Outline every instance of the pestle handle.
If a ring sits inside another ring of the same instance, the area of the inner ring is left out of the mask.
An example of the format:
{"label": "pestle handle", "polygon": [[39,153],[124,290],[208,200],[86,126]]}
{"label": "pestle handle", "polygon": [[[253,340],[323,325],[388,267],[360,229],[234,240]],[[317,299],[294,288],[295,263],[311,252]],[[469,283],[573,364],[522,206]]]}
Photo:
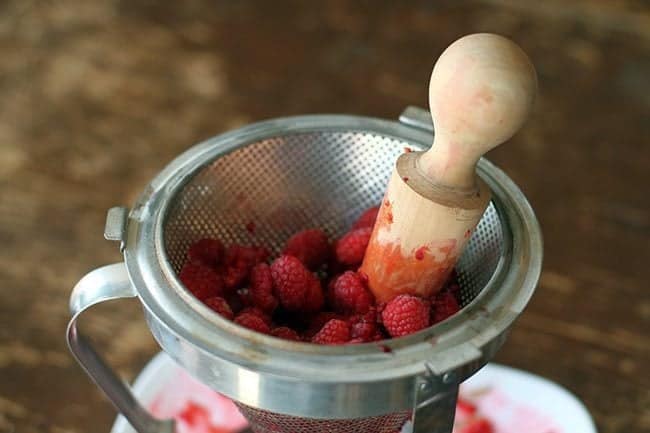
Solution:
{"label": "pestle handle", "polygon": [[494,34],[480,33],[466,36],[454,42],[442,54],[434,66],[429,85],[429,102],[435,130],[433,146],[419,158],[418,167],[422,174],[435,184],[452,188],[468,189],[475,187],[475,166],[482,155],[512,137],[524,123],[529,114],[536,95],[537,81],[535,69],[527,56],[518,45],[506,38]]}

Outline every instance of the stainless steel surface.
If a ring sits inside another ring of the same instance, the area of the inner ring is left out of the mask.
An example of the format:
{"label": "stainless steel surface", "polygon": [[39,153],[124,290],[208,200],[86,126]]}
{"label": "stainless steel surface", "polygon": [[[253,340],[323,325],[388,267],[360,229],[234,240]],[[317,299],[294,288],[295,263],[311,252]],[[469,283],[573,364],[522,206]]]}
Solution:
{"label": "stainless steel surface", "polygon": [[66,334],[69,349],[91,378],[106,395],[109,399],[139,433],[174,433],[174,421],[155,419],[138,403],[128,386],[119,378],[94,349],[87,339],[78,331],[77,322],[80,315],[87,309],[96,304],[106,301],[124,298],[135,297],[136,293],[131,285],[123,262],[98,268],[86,275],[74,288],[70,300],[70,309],[72,317],[69,323]]}
{"label": "stainless steel surface", "polygon": [[[280,340],[244,329],[218,316],[189,294],[175,277],[189,242],[211,234],[230,242],[255,242],[271,246],[277,251],[288,236],[301,228],[323,226],[333,238],[341,234],[362,210],[379,202],[396,157],[408,146],[418,151],[432,144],[432,135],[423,129],[394,122],[351,116],[305,116],[264,121],[205,141],[178,157],[151,182],[130,212],[124,253],[129,276],[143,305],[149,327],[162,348],[196,378],[254,411],[331,422],[357,420],[408,412],[416,405],[424,409],[414,390],[430,369],[431,395],[443,400],[456,385],[479,369],[501,347],[508,330],[533,293],[541,268],[542,238],[534,214],[519,189],[500,170],[484,159],[479,162],[478,173],[493,190],[494,198],[459,263],[463,311],[446,321],[414,335],[385,342],[388,350],[375,344],[328,347]],[[428,424],[416,413],[414,431],[421,433]],[[257,225],[254,236],[244,227],[251,221]],[[409,121],[405,111],[400,121],[414,125],[417,121]]]}
{"label": "stainless steel surface", "polygon": [[427,374],[423,375],[415,389],[415,395],[416,403],[413,413],[412,424],[412,433],[448,433],[452,432],[455,417],[456,407],[456,403],[458,395],[458,385],[452,382],[446,386],[435,382],[439,378],[431,370]]}
{"label": "stainless steel surface", "polygon": [[127,207],[118,206],[109,209],[108,211],[105,225],[104,236],[107,240],[120,241],[120,251],[123,251],[125,244],[129,210]]}
{"label": "stainless steel surface", "polygon": [[421,129],[425,131],[433,133],[434,129],[432,118],[429,112],[418,107],[412,106],[407,106],[404,110],[399,117],[399,121],[404,124],[410,126]]}

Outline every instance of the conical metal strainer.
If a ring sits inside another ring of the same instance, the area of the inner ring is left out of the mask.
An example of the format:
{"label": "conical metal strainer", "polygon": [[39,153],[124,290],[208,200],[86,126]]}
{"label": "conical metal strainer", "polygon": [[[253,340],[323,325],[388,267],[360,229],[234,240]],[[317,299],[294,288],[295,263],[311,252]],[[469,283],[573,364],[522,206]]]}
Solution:
{"label": "conical metal strainer", "polygon": [[[399,431],[405,422],[416,433],[450,433],[459,384],[491,359],[505,339],[508,330],[531,297],[540,275],[542,255],[541,234],[533,212],[519,188],[500,170],[483,158],[478,165],[478,173],[493,190],[493,199],[458,264],[463,309],[448,320],[410,336],[382,342],[342,346],[323,346],[282,340],[245,329],[212,312],[186,290],[176,277],[190,243],[206,236],[218,237],[225,242],[272,246],[276,254],[290,235],[303,228],[322,227],[334,238],[342,234],[363,210],[380,202],[395,160],[407,147],[421,151],[432,144],[432,125],[427,111],[409,107],[397,122],[350,116],[307,116],[277,119],[254,124],[203,142],[178,157],[150,183],[131,210],[117,207],[109,211],[105,237],[120,241],[125,261],[89,272],[75,287],[70,301],[73,317],[68,328],[68,344],[80,363],[137,430],[144,433],[173,432],[173,423],[152,418],[79,333],[75,322],[79,314],[92,305],[112,298],[139,297],[148,324],[160,347],[197,379],[234,400],[257,433],[328,433],[351,432],[384,433]],[[254,233],[247,229],[254,222]]]}

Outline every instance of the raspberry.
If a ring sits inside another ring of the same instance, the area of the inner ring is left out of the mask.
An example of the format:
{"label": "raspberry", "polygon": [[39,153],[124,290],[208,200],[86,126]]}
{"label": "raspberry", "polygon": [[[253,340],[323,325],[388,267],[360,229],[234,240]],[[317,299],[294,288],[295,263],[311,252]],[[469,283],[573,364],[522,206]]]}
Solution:
{"label": "raspberry", "polygon": [[353,339],[360,338],[365,342],[376,341],[379,334],[379,339],[384,339],[380,332],[376,322],[377,315],[376,308],[372,305],[366,313],[353,315],[348,318],[348,322],[351,328],[351,336]]}
{"label": "raspberry", "polygon": [[255,264],[263,262],[268,259],[270,253],[266,248],[254,246],[245,246],[234,244],[227,249],[225,262],[228,267],[245,267],[252,268]]}
{"label": "raspberry", "polygon": [[232,320],[234,316],[233,312],[229,305],[225,299],[221,297],[211,297],[204,300],[204,304],[227,319]]}
{"label": "raspberry", "polygon": [[324,303],[324,296],[322,288],[320,282],[317,278],[312,278],[310,285],[306,294],[303,306],[303,310],[308,312],[312,312],[319,311],[322,307]]}
{"label": "raspberry", "polygon": [[296,341],[301,341],[300,337],[297,332],[290,328],[286,327],[278,327],[271,330],[271,335],[275,336],[275,337],[287,340]]}
{"label": "raspberry", "polygon": [[187,253],[188,261],[203,264],[211,267],[215,267],[222,261],[224,254],[224,247],[220,240],[214,239],[204,238],[191,245]]}
{"label": "raspberry", "polygon": [[229,247],[226,252],[225,259],[225,273],[224,280],[226,288],[232,290],[242,287],[247,281],[250,271],[256,264],[264,262],[269,257],[269,252],[265,247],[243,246],[235,244]]}
{"label": "raspberry", "polygon": [[326,323],[323,327],[312,339],[312,343],[333,345],[345,343],[350,340],[350,329],[348,323],[342,320],[332,319]]}
{"label": "raspberry", "polygon": [[415,296],[409,295],[400,295],[388,302],[382,313],[382,320],[385,328],[392,337],[399,337],[411,334],[429,326],[430,316],[429,310],[430,306],[428,302]]}
{"label": "raspberry", "polygon": [[363,260],[368,243],[372,233],[372,228],[366,227],[368,228],[362,228],[351,231],[338,240],[335,247],[335,254],[337,261],[346,266],[353,267],[360,265]]}
{"label": "raspberry", "polygon": [[188,262],[183,267],[179,275],[179,279],[194,296],[201,300],[214,296],[220,296],[223,292],[223,279],[211,268],[201,264]]}
{"label": "raspberry", "polygon": [[363,322],[377,323],[377,307],[373,305],[363,314],[357,314],[349,316],[347,320],[351,325],[356,323]]}
{"label": "raspberry", "polygon": [[367,342],[362,338],[360,338],[356,337],[358,338],[353,338],[346,343],[349,344],[358,344]]}
{"label": "raspberry", "polygon": [[464,425],[459,431],[459,433],[493,433],[494,429],[491,423],[487,419],[483,418],[477,418]]}
{"label": "raspberry", "polygon": [[436,294],[432,304],[431,313],[431,320],[434,324],[442,321],[453,315],[461,309],[456,298],[450,291],[446,290]]}
{"label": "raspberry", "polygon": [[264,321],[269,327],[272,326],[272,317],[260,309],[256,307],[246,307],[240,311],[239,315],[244,314],[249,314],[254,315],[258,317]]}
{"label": "raspberry", "polygon": [[310,318],[309,325],[307,329],[304,333],[305,337],[311,338],[320,331],[325,324],[329,321],[333,319],[343,319],[339,314],[332,312],[320,312]]}
{"label": "raspberry", "polygon": [[330,247],[328,239],[325,233],[319,229],[312,229],[299,232],[295,234],[288,240],[285,248],[283,254],[295,256],[309,269],[315,270],[328,261],[330,254]]}
{"label": "raspberry", "polygon": [[359,322],[351,325],[351,338],[361,338],[365,342],[373,341],[373,339],[377,331],[375,323],[367,322]]}
{"label": "raspberry", "polygon": [[248,312],[242,312],[235,318],[234,322],[239,325],[258,332],[266,334],[270,333],[270,327],[262,318],[255,314]]}
{"label": "raspberry", "polygon": [[361,279],[357,273],[351,271],[347,271],[336,279],[333,285],[333,289],[331,293],[331,301],[336,311],[346,314],[361,314],[367,312],[374,301],[372,294],[366,289]]}
{"label": "raspberry", "polygon": [[254,266],[250,274],[250,286],[249,290],[250,298],[253,304],[262,310],[271,313],[274,311],[278,304],[277,300],[273,294],[273,281],[270,266],[265,263],[260,263]]}
{"label": "raspberry", "polygon": [[361,228],[373,227],[377,218],[378,213],[380,208],[379,206],[375,206],[366,210],[356,221],[352,227],[352,231]]}
{"label": "raspberry", "polygon": [[246,267],[239,268],[237,267],[230,267],[226,269],[224,277],[224,284],[227,289],[231,290],[236,289],[240,287],[245,284],[247,277],[248,279],[249,271]]}
{"label": "raspberry", "polygon": [[284,308],[290,311],[299,311],[303,309],[305,298],[314,277],[297,258],[287,255],[282,255],[273,262],[271,266],[271,270],[274,286],[274,293]]}

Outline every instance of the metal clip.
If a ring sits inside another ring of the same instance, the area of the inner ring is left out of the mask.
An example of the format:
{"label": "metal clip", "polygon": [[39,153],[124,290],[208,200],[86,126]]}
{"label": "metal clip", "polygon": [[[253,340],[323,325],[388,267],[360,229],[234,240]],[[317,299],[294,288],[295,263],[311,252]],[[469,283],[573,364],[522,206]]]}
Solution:
{"label": "metal clip", "polygon": [[451,433],[452,431],[459,385],[462,380],[476,371],[485,363],[481,350],[470,344],[464,344],[447,351],[441,356],[435,357],[425,364],[425,372],[417,378],[414,397],[414,404],[412,433]]}
{"label": "metal clip", "polygon": [[425,363],[426,372],[416,380],[415,396],[415,402],[412,421],[412,433],[451,433],[453,428],[458,390],[459,385],[452,377],[447,374],[442,376],[436,375],[430,365]]}
{"label": "metal clip", "polygon": [[123,252],[126,244],[126,240],[129,210],[127,207],[117,206],[118,207],[113,207],[108,210],[105,227],[104,234],[105,239],[115,241],[120,241],[120,251]]}

